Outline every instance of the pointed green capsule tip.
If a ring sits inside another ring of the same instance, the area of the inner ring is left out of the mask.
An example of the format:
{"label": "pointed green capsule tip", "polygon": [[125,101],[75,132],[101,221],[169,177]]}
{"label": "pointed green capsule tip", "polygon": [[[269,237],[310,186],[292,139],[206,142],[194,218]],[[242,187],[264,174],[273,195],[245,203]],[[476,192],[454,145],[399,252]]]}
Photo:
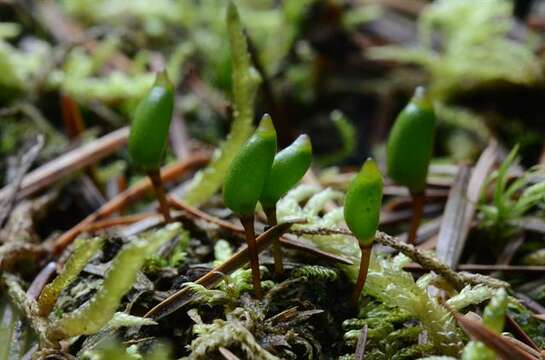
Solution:
{"label": "pointed green capsule tip", "polygon": [[262,192],[265,181],[270,172],[276,150],[276,133],[270,116],[265,115],[262,119],[257,129],[250,139],[243,145],[231,164],[225,179],[223,193],[225,205],[240,216],[245,216],[253,214],[258,200]]}
{"label": "pointed green capsule tip", "polygon": [[228,22],[238,20],[239,14],[238,16],[238,11],[235,4],[234,5],[233,1],[229,0],[228,2],[227,13],[227,20]]}
{"label": "pointed green capsule tip", "polygon": [[166,146],[168,133],[172,117],[174,102],[174,93],[173,86],[169,79],[165,71],[158,74],[153,85],[137,106],[133,115],[128,144],[129,155],[136,166],[141,168],[146,171],[160,168]]}
{"label": "pointed green capsule tip", "polygon": [[344,211],[344,218],[349,228],[358,239],[361,246],[369,246],[373,243],[375,234],[378,228],[383,192],[383,182],[382,175],[375,161],[369,158],[363,165],[360,171],[352,181],[347,191],[345,200]]}
{"label": "pointed green capsule tip", "polygon": [[156,74],[156,78],[154,82],[153,86],[159,86],[163,87],[172,91],[174,86],[170,79],[166,70],[167,69],[163,69]]}
{"label": "pointed green capsule tip", "polygon": [[398,116],[391,130],[387,145],[387,165],[388,175],[396,182],[401,185],[408,187],[412,194],[417,194],[421,193],[425,190],[428,168],[432,155],[434,139],[435,125],[435,114],[433,110],[432,103],[422,86],[416,89],[415,94],[411,100]]}
{"label": "pointed green capsule tip", "polygon": [[281,151],[275,156],[270,173],[265,183],[260,199],[260,201],[264,208],[270,208],[274,206],[278,200],[292,188],[304,175],[310,166],[312,161],[312,148],[310,139],[305,133],[296,139],[293,143]]}

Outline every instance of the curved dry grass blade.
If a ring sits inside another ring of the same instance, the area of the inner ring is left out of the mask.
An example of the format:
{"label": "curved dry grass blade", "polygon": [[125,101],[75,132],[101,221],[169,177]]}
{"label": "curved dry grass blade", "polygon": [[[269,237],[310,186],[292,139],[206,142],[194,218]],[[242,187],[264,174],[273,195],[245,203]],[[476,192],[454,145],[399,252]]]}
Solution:
{"label": "curved dry grass blade", "polygon": [[470,337],[485,344],[488,347],[494,351],[501,357],[505,359],[535,360],[537,358],[530,354],[506,339],[502,336],[486,328],[481,322],[471,319],[469,319],[458,313],[452,313],[459,324]]}
{"label": "curved dry grass blade", "polygon": [[463,231],[460,231],[465,224],[467,204],[466,195],[466,191],[469,181],[470,170],[468,166],[464,165],[459,167],[459,171],[455,181],[451,188],[442,219],[437,242],[437,255],[438,259],[453,269],[458,262],[464,246],[466,237]]}
{"label": "curved dry grass blade", "polygon": [[[222,280],[224,276],[230,274],[243,266],[249,262],[249,252],[247,247],[244,247],[225,262],[198,279],[196,283],[205,287],[210,288],[216,285]],[[150,317],[157,320],[166,316],[176,311],[188,303],[191,299],[192,292],[190,288],[186,287],[173,294],[150,310],[144,317]],[[286,222],[272,227],[256,238],[257,252],[261,252],[270,246],[274,239],[285,233],[295,222],[293,222]]]}

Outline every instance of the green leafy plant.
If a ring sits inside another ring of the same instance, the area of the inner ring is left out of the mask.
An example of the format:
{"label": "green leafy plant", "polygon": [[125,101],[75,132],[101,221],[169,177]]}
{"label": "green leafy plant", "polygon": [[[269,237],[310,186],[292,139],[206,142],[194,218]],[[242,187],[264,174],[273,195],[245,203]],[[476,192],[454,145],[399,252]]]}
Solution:
{"label": "green leafy plant", "polygon": [[[419,19],[419,43],[417,47],[407,48],[395,46],[378,47],[371,50],[369,54],[372,58],[399,61],[417,64],[423,67],[431,76],[430,90],[434,96],[442,101],[446,100],[456,93],[494,82],[503,81],[517,84],[530,85],[542,78],[542,72],[538,58],[528,44],[512,39],[508,35],[514,21],[511,2],[500,0],[484,0],[477,3],[471,0],[442,0],[434,2],[425,8]],[[433,44],[432,35],[439,35],[442,41],[439,49]]]}
{"label": "green leafy plant", "polygon": [[254,117],[254,101],[260,80],[258,73],[252,65],[246,39],[237,9],[233,3],[229,2],[227,13],[227,22],[229,42],[231,49],[234,111],[231,131],[227,139],[216,153],[208,167],[195,176],[184,196],[184,200],[191,205],[198,206],[208,199],[221,187],[230,165],[237,153],[252,133],[252,124]]}
{"label": "green leafy plant", "polygon": [[113,316],[123,297],[132,287],[138,272],[147,258],[155,252],[159,247],[172,238],[180,231],[181,227],[179,223],[172,223],[166,227],[141,238],[136,239],[124,247],[117,255],[104,279],[103,285],[90,301],[74,312],[64,315],[49,326],[47,333],[48,339],[57,340],[85,334],[94,334],[104,327]]}
{"label": "green leafy plant", "polygon": [[73,253],[65,264],[63,272],[50,283],[44,287],[38,299],[39,313],[42,316],[46,316],[49,314],[62,290],[74,280],[87,264],[92,257],[101,249],[104,238],[97,237],[89,240],[83,239],[79,239],[75,245],[75,248]]}
{"label": "green leafy plant", "polygon": [[344,215],[346,223],[358,240],[361,251],[361,257],[359,274],[352,298],[352,302],[356,307],[360,295],[366,280],[373,241],[378,227],[383,191],[383,181],[381,173],[376,164],[372,159],[367,159],[363,165],[362,168],[351,183],[347,191],[344,208]]}
{"label": "green leafy plant", "polygon": [[526,214],[533,208],[538,207],[545,208],[545,168],[538,166],[533,168],[523,174],[509,184],[509,171],[513,166],[517,164],[518,146],[515,146],[501,165],[498,170],[491,175],[488,180],[489,183],[495,182],[491,204],[486,202],[486,197],[482,197],[479,207],[480,226],[491,233],[494,237],[507,238],[518,230],[517,223]]}
{"label": "green leafy plant", "polygon": [[242,147],[231,163],[229,170],[225,178],[223,193],[225,205],[238,215],[245,230],[250,256],[255,293],[258,298],[262,296],[260,280],[260,275],[254,228],[255,208],[260,197],[266,180],[269,175],[276,151],[276,134],[271,117],[265,114],[254,134]]}
{"label": "green leafy plant", "polygon": [[318,164],[325,166],[329,166],[338,164],[350,156],[356,148],[357,144],[357,133],[354,127],[344,114],[340,110],[335,110],[330,115],[331,120],[339,135],[341,142],[341,148],[329,154],[323,155],[318,158]]}
{"label": "green leafy plant", "polygon": [[[273,226],[277,224],[276,204],[278,200],[290,190],[304,175],[310,166],[312,159],[312,148],[310,140],[307,135],[301,135],[290,145],[275,155],[270,172],[265,181],[259,200],[266,214],[269,225]],[[273,253],[275,264],[275,271],[279,276],[283,271],[283,263],[281,246],[276,238],[273,244]]]}
{"label": "green leafy plant", "polygon": [[173,112],[174,100],[173,86],[168,77],[165,71],[158,74],[155,83],[141,101],[135,111],[131,127],[128,145],[129,153],[132,160],[139,168],[145,170],[152,183],[159,202],[162,214],[168,223],[171,219],[170,212],[160,174],[160,168],[165,152],[168,134]]}
{"label": "green leafy plant", "polygon": [[[432,349],[436,353],[454,356],[458,354],[462,347],[462,337],[459,329],[449,312],[427,293],[426,289],[415,282],[412,275],[402,269],[411,260],[404,256],[399,256],[395,258],[371,256],[364,292],[380,301],[388,308],[389,312],[400,311],[406,316],[413,317],[420,321],[422,328],[432,335],[429,339]],[[288,193],[278,204],[278,210],[279,222],[293,216],[307,220],[305,224],[294,225],[294,229],[333,228],[338,228],[342,226],[344,220],[342,208],[335,208],[329,211],[324,216],[320,216],[325,203],[340,199],[343,195],[330,189],[321,189],[315,186],[300,185]],[[359,276],[361,252],[358,246],[352,237],[338,234],[325,235],[311,234],[303,236],[314,243],[321,249],[344,257],[353,261],[353,265],[339,265],[349,280],[356,284]],[[487,299],[490,292],[482,294],[482,288],[475,292],[466,292],[462,295],[465,299],[457,299],[456,304],[474,304]]]}
{"label": "green leafy plant", "polygon": [[408,188],[413,199],[413,214],[409,236],[409,243],[415,244],[417,230],[421,220],[425,196],[426,180],[433,149],[435,126],[435,115],[430,101],[426,96],[424,88],[418,87],[409,103],[398,116],[389,136],[387,146],[387,163],[388,175],[396,182]]}

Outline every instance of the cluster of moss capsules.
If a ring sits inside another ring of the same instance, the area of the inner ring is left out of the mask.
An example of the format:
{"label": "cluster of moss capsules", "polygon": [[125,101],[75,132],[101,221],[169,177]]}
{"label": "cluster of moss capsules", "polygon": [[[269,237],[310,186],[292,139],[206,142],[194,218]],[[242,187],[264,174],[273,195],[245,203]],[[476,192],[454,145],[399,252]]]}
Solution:
{"label": "cluster of moss capsules", "polygon": [[[238,216],[244,228],[249,252],[254,291],[257,298],[262,297],[258,252],[254,227],[256,205],[260,201],[270,226],[277,225],[276,203],[284,195],[304,176],[312,163],[312,147],[308,135],[301,135],[289,146],[277,153],[276,131],[270,116],[266,113],[252,136],[241,148],[231,163],[224,182],[223,195],[225,205]],[[407,186],[414,199],[415,207],[409,239],[413,243],[421,215],[427,172],[432,151],[435,117],[431,106],[422,88],[418,88],[413,98],[399,115],[390,134],[387,146],[387,166],[390,177],[400,184]],[[173,89],[166,72],[162,72],[136,109],[129,138],[129,153],[134,163],[147,172],[154,186],[165,221],[170,222],[169,208],[161,181],[159,170],[164,153],[173,109]],[[383,191],[383,177],[374,159],[367,159],[346,192],[344,211],[346,224],[358,240],[361,251],[361,256],[359,276],[352,297],[352,303],[356,307],[366,279],[372,247],[379,222]],[[273,251],[276,275],[283,273],[283,257],[279,239],[273,241]]]}
{"label": "cluster of moss capsules", "polygon": [[[223,194],[225,205],[238,216],[244,228],[250,256],[250,260],[254,290],[257,298],[262,297],[258,256],[254,231],[255,209],[257,202],[261,203],[267,215],[269,225],[276,225],[276,202],[303,177],[310,166],[312,158],[311,144],[308,136],[302,135],[290,145],[277,154],[276,132],[270,115],[264,115],[256,131],[242,147],[232,162],[224,182]],[[282,273],[282,254],[279,242],[275,239],[273,245],[274,249],[275,269],[278,274]]]}

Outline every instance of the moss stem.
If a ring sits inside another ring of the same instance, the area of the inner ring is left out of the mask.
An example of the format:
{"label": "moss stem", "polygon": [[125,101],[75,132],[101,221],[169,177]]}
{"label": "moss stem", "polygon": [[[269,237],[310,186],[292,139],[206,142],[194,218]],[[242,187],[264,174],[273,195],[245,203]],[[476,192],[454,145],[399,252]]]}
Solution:
{"label": "moss stem", "polygon": [[361,256],[359,272],[358,279],[351,299],[351,303],[354,308],[357,308],[360,295],[364,287],[366,281],[370,259],[372,249],[372,245],[368,246],[360,246],[361,252]]}
{"label": "moss stem", "polygon": [[166,197],[164,188],[159,169],[155,170],[151,170],[146,173],[150,179],[160,206],[160,210],[163,216],[166,223],[171,222],[170,209]]}
{"label": "moss stem", "polygon": [[412,198],[412,216],[408,238],[408,243],[412,245],[416,245],[417,232],[420,225],[423,214],[423,210],[425,202],[425,192],[421,192],[423,193],[411,194]]}
{"label": "moss stem", "polygon": [[257,299],[262,299],[262,294],[260,274],[258,255],[257,247],[256,243],[254,225],[254,214],[247,216],[240,216],[240,222],[244,228],[247,242],[250,260],[250,264],[252,272],[252,278],[255,295]]}
{"label": "moss stem", "polygon": [[[273,255],[275,267],[275,273],[277,276],[281,276],[283,272],[283,255],[281,245],[278,238],[275,238],[273,242]],[[267,217],[267,221],[269,226],[273,226],[277,225],[276,205],[271,206],[273,207],[264,208],[264,211]]]}

